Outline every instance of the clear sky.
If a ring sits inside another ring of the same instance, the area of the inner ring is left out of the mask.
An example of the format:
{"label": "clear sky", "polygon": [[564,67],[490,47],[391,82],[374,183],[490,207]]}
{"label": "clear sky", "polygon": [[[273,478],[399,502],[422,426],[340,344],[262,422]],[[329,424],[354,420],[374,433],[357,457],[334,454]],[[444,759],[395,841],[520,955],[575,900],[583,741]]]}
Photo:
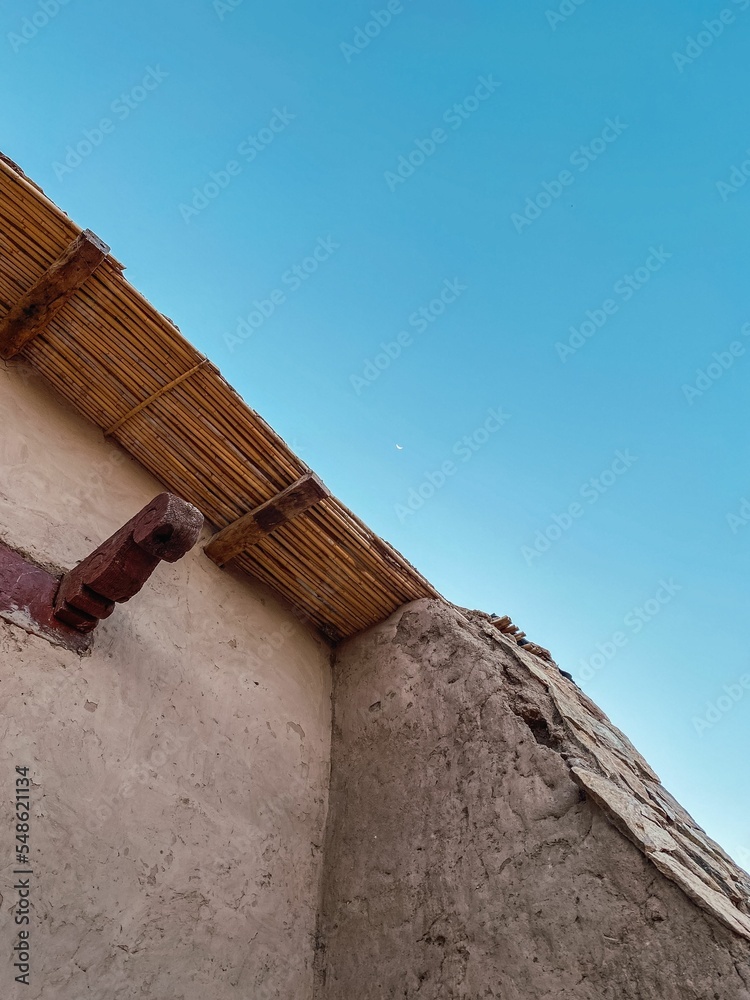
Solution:
{"label": "clear sky", "polygon": [[197,345],[346,503],[403,552],[448,598],[461,605],[511,615],[532,639],[546,646],[647,756],[669,789],[730,852],[750,866],[750,667],[749,640],[750,466],[748,462],[750,131],[746,109],[750,78],[750,2],[537,0],[514,4],[403,0],[326,5],[250,0],[139,0],[110,2],[44,0],[2,5],[2,146],[75,220],[108,241],[132,281]]}

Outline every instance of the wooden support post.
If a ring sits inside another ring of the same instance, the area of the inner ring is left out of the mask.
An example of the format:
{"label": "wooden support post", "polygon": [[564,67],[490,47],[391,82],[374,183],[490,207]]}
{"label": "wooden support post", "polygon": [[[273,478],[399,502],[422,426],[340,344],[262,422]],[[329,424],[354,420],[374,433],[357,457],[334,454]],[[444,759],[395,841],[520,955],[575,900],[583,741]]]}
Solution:
{"label": "wooden support post", "polygon": [[307,510],[322,500],[330,496],[330,492],[315,474],[309,473],[271,499],[218,532],[204,548],[206,555],[221,567],[245,550],[255,545],[274,530]]}
{"label": "wooden support post", "polygon": [[109,247],[94,234],[87,230],[79,235],[68,247],[62,255],[21,298],[10,310],[0,324],[0,357],[7,360],[19,353],[25,345],[44,330],[56,314],[70,299],[109,254]]}

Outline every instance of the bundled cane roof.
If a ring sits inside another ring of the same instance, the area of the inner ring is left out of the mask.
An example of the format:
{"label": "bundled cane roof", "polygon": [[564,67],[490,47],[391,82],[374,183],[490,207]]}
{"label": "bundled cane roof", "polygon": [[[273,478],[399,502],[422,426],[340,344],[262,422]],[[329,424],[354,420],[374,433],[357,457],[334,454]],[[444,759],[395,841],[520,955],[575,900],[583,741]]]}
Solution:
{"label": "bundled cane roof", "polygon": [[[179,330],[135,289],[122,274],[122,266],[109,255],[42,333],[25,346],[22,355],[79,411],[124,448],[169,489],[195,505],[213,525],[221,529],[272,498],[310,471],[263,419],[241,399],[213,365],[181,336]],[[377,536],[340,501],[331,495],[239,555],[233,564],[269,585],[334,641],[380,622],[405,602],[438,593],[399,553]],[[0,320],[62,254],[81,231],[14,163],[2,157],[0,169]]]}

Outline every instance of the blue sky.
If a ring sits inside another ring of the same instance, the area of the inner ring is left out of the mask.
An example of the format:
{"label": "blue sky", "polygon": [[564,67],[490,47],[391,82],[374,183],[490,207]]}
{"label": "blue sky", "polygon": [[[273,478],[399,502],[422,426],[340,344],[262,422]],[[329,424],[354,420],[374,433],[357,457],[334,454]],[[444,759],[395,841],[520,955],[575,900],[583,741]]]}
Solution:
{"label": "blue sky", "polygon": [[341,5],[330,11],[294,0],[272,5],[250,0],[138,0],[123,4],[46,0],[2,6],[2,147],[80,224],[97,232],[127,266],[128,277],[199,347],[343,499],[458,604],[511,615],[533,640],[546,645],[650,760],[668,787],[725,848],[750,865],[750,779],[746,766],[750,715],[749,594],[750,502],[746,389],[750,363],[750,303],[746,273],[750,225],[750,128],[744,106],[749,83],[750,0],[712,4],[681,0],[616,5],[602,0],[466,4],[409,0]]}

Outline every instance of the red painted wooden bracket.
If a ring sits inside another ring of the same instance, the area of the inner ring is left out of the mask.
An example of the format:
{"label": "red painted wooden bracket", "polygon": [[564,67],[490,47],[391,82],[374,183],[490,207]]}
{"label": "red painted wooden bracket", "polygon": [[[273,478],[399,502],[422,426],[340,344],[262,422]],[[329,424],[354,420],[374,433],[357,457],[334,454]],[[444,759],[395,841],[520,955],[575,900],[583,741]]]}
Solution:
{"label": "red painted wooden bracket", "polygon": [[53,644],[81,653],[87,651],[91,644],[92,635],[79,632],[54,617],[54,600],[59,584],[59,578],[28,561],[16,551],[0,542],[0,617],[32,634],[43,637]]}
{"label": "red painted wooden bracket", "polygon": [[139,592],[160,561],[176,562],[197,543],[204,518],[196,508],[172,494],[162,493],[61,579],[28,561],[19,553],[0,542],[0,617],[56,644],[78,652],[85,652],[90,646],[92,632],[100,620],[109,616],[117,603],[126,601]]}
{"label": "red painted wooden bracket", "polygon": [[203,515],[192,505],[169,493],[162,493],[72,570],[62,578],[54,603],[54,612],[57,619],[83,633],[92,631],[100,620],[110,616],[116,603],[127,601],[140,591],[160,561],[176,562],[194,546],[198,539],[203,523]]}

